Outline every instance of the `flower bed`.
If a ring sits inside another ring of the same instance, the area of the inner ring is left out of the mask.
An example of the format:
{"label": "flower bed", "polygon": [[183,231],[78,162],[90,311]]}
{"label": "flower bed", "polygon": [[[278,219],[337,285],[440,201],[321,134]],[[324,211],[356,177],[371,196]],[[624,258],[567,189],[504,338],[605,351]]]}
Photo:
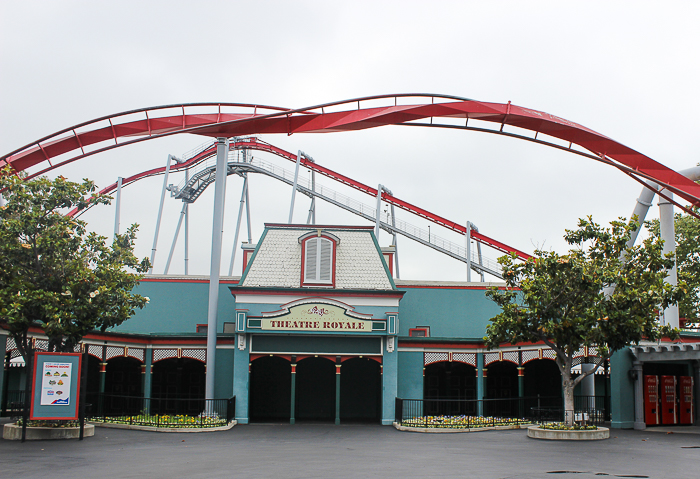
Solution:
{"label": "flower bed", "polygon": [[92,421],[113,424],[135,425],[148,426],[167,428],[209,428],[225,426],[227,425],[226,419],[215,416],[198,416],[176,415],[160,415],[140,414],[131,416],[105,417],[98,420],[93,419]]}
{"label": "flower bed", "polygon": [[[27,427],[33,427],[56,428],[70,428],[79,427],[80,424],[78,420],[27,420]],[[16,426],[22,426],[23,422],[23,418],[19,418],[16,422]]]}
{"label": "flower bed", "polygon": [[596,430],[599,428],[594,425],[589,425],[575,424],[572,426],[567,426],[566,424],[558,422],[560,423],[547,423],[540,425],[540,429],[555,430],[561,431],[562,430]]}
{"label": "flower bed", "polygon": [[524,419],[512,418],[488,417],[459,415],[461,416],[453,416],[441,415],[439,416],[427,416],[408,418],[401,421],[401,426],[429,428],[471,428],[469,429],[479,428],[501,426],[510,426],[530,423],[530,421]]}

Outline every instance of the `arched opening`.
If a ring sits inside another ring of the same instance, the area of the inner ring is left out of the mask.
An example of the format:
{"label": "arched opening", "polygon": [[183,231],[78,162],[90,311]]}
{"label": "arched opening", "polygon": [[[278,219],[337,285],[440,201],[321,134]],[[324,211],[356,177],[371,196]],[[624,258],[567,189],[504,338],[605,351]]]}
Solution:
{"label": "arched opening", "polygon": [[169,358],[157,362],[153,364],[152,387],[150,410],[152,414],[172,414],[197,415],[204,409],[205,375],[205,364],[192,358]]}
{"label": "arched opening", "polygon": [[526,406],[528,411],[532,407],[561,407],[562,389],[561,378],[561,374],[554,360],[548,359],[535,359],[524,364],[524,379],[525,387],[524,394],[528,399]]}
{"label": "arched opening", "polygon": [[263,356],[251,362],[249,414],[250,421],[264,422],[269,421],[289,421],[291,409],[291,366],[288,360],[274,356]]}
{"label": "arched opening", "polygon": [[336,388],[335,379],[335,365],[330,359],[316,357],[309,357],[298,362],[296,371],[295,418],[299,420],[324,421],[333,421],[335,417],[335,392]]}
{"label": "arched opening", "polygon": [[489,364],[487,370],[487,385],[486,389],[487,393],[486,398],[493,401],[486,401],[484,405],[484,413],[488,416],[513,417],[518,414],[518,378],[517,367],[514,363],[507,361],[501,361]]}
{"label": "arched opening", "polygon": [[459,362],[440,361],[429,365],[425,367],[424,384],[425,414],[432,415],[446,414],[447,415],[467,414],[476,415],[477,407],[476,403],[467,403],[457,400],[476,399],[476,367]]}
{"label": "arched opening", "polygon": [[380,420],[381,386],[381,368],[379,362],[366,358],[351,358],[342,363],[340,379],[340,419],[344,422],[376,422]]}
{"label": "arched opening", "polygon": [[105,415],[131,415],[139,413],[143,409],[142,392],[142,382],[141,363],[135,358],[119,356],[111,359],[107,361],[105,377],[105,396],[102,410]]}

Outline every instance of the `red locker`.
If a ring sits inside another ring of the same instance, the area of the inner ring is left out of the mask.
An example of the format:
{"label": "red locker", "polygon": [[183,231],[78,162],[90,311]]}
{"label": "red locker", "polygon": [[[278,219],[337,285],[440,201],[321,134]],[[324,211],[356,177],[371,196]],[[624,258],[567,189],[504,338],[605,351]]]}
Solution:
{"label": "red locker", "polygon": [[644,375],[644,389],[645,419],[646,425],[656,425],[660,424],[658,397],[659,380],[658,376]]}
{"label": "red locker", "polygon": [[680,380],[679,399],[679,424],[694,424],[694,414],[693,397],[694,381],[692,377],[688,376],[682,376],[678,379]]}
{"label": "red locker", "polygon": [[662,424],[677,424],[676,389],[676,385],[677,381],[675,376],[661,376],[661,416]]}

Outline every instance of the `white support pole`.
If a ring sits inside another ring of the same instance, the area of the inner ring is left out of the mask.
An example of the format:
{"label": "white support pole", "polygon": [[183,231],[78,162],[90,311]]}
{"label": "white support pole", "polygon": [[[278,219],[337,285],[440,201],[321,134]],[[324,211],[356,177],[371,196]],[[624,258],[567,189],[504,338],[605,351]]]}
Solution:
{"label": "white support pole", "polygon": [[[247,229],[247,235],[248,243],[252,245],[252,237],[251,220],[250,209],[249,188],[250,190],[249,184],[247,184],[245,194],[246,213]],[[247,175],[246,178],[247,180]]]}
{"label": "white support pole", "polygon": [[466,227],[466,242],[467,276],[467,282],[471,282],[471,223],[467,220]]}
{"label": "white support pole", "polygon": [[295,200],[295,195],[297,190],[298,178],[300,164],[301,154],[301,150],[299,150],[297,155],[295,171],[293,187],[290,208],[288,223],[290,224],[292,223],[293,215]]}
{"label": "white support pole", "polygon": [[380,221],[381,203],[381,196],[383,185],[379,184],[377,190],[377,198],[376,213],[376,217],[375,236],[379,242]]}
{"label": "white support pole", "polygon": [[163,207],[168,183],[167,184],[170,170],[171,160],[174,159],[173,155],[168,155],[161,196],[157,218],[155,231],[151,255],[150,259],[151,267],[148,274],[152,274],[154,266],[157,245]]}
{"label": "white support pole", "polygon": [[123,178],[118,176],[117,185],[115,216],[114,235],[114,240],[119,233],[120,221],[121,194]]}
{"label": "white support pole", "polygon": [[[478,259],[479,265],[483,267],[483,261],[481,247],[481,243],[476,241]],[[479,273],[480,274],[480,278],[482,283],[485,282],[485,277],[482,269]]]}
{"label": "white support pole", "polygon": [[227,174],[228,142],[227,138],[217,138],[217,152],[212,233],[212,239],[210,273],[207,330],[206,379],[205,388],[205,399],[214,399],[215,389],[216,347],[218,315],[219,281],[220,276],[223,218]]}
{"label": "white support pole", "polygon": [[[184,273],[187,277],[188,273],[188,263],[189,257],[188,258],[189,243],[189,203],[185,203],[185,216],[184,220],[185,224],[184,233]],[[189,170],[185,170],[185,184],[187,184],[189,179]]]}
{"label": "white support pole", "polygon": [[[310,207],[309,212],[307,219],[307,224],[316,224],[315,205],[315,198],[312,194]],[[311,170],[311,188],[312,192],[315,192],[315,171]]]}
{"label": "white support pole", "polygon": [[246,202],[246,198],[248,179],[247,174],[244,174],[244,181],[242,189],[241,198],[239,208],[237,223],[235,231],[235,235],[233,245],[231,259],[228,274],[230,276],[232,276],[235,259],[237,248],[239,235],[243,212],[243,209]]}
{"label": "white support pole", "polygon": [[[393,234],[394,252],[394,258],[396,274],[396,278],[400,280],[399,265],[399,258],[398,254],[397,235],[395,229]],[[395,216],[395,210],[393,202],[391,205],[392,226],[395,228],[396,227]]]}
{"label": "white support pole", "polygon": [[[663,254],[675,253],[676,248],[675,237],[674,214],[674,206],[670,201],[660,196],[658,201],[660,217],[660,232],[661,238],[664,242],[663,249]],[[675,328],[679,328],[679,316],[678,305],[674,304],[665,309],[663,316],[665,324]],[[677,286],[677,266],[675,262],[665,281],[669,284]],[[673,200],[673,194],[667,190],[662,190],[663,194]]]}
{"label": "white support pole", "polygon": [[174,252],[183,220],[186,213],[187,207],[187,203],[183,201],[183,205],[178,221],[169,253],[164,272],[165,276],[168,274]]}

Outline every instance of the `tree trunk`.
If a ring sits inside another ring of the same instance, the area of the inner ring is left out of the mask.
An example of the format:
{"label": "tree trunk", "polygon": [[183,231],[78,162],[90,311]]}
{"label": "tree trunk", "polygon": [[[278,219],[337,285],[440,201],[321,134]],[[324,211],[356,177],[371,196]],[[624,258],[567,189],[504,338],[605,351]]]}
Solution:
{"label": "tree trunk", "polygon": [[570,376],[570,371],[569,374],[562,376],[562,382],[564,398],[564,421],[566,426],[572,427],[574,423],[574,383]]}

